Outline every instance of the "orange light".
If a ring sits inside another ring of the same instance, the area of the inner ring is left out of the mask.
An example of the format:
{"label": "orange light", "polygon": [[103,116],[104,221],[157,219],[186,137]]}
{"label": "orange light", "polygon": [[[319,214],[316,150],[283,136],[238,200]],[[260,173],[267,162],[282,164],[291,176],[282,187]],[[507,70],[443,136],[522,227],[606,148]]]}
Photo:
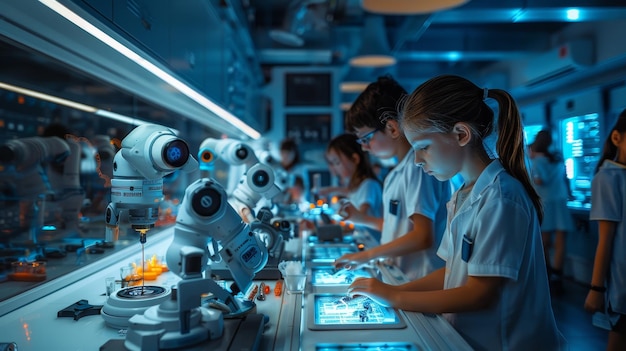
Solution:
{"label": "orange light", "polygon": [[282,292],[283,282],[284,281],[281,280],[277,281],[274,290],[274,295],[277,296],[277,297],[282,295]]}
{"label": "orange light", "polygon": [[25,96],[19,95],[17,99],[18,104],[24,104],[25,102],[25,98],[23,97]]}
{"label": "orange light", "polygon": [[323,206],[324,202],[323,200],[317,200],[317,206],[319,207]]}
{"label": "orange light", "polygon": [[203,162],[207,162],[207,163],[212,161],[213,159],[213,153],[206,151],[205,150],[202,154],[202,158],[201,156]]}
{"label": "orange light", "polygon": [[259,286],[255,284],[249,292],[248,295],[248,300],[250,301],[254,300],[258,292]]}
{"label": "orange light", "polygon": [[311,203],[310,206],[309,204],[310,209],[314,209],[315,207],[315,205]]}
{"label": "orange light", "polygon": [[333,196],[331,199],[331,204],[336,204],[339,200],[338,196]]}
{"label": "orange light", "polygon": [[267,284],[264,285],[264,289],[263,293],[266,295],[270,293],[271,289],[269,285]]}
{"label": "orange light", "polygon": [[26,340],[30,341],[31,339],[31,337],[28,323],[23,323],[22,327],[23,327],[26,339]]}

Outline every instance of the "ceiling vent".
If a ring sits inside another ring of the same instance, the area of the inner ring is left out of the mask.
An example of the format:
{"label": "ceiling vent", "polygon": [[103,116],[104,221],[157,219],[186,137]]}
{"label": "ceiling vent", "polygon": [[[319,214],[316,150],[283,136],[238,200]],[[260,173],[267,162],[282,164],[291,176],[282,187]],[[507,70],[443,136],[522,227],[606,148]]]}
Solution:
{"label": "ceiling vent", "polygon": [[304,45],[306,35],[310,33],[327,29],[328,25],[326,19],[327,6],[324,0],[296,0],[291,2],[286,11],[285,17],[283,21],[283,27],[280,29],[274,29],[269,32],[270,37],[275,41],[288,46],[296,47],[300,47]]}
{"label": "ceiling vent", "polygon": [[588,67],[593,64],[594,56],[594,52],[593,41],[586,39],[582,39],[563,44],[545,53],[536,56],[528,60],[527,64],[524,71],[525,77],[525,86],[534,86],[561,78],[574,72]]}

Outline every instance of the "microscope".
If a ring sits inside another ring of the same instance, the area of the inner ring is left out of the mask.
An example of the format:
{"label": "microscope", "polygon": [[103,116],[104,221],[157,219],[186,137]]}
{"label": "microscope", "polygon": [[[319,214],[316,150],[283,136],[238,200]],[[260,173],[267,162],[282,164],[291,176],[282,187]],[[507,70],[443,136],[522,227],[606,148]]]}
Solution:
{"label": "microscope", "polygon": [[[230,323],[246,323],[253,326],[258,337],[262,332],[264,320],[262,315],[251,313],[255,302],[235,299],[236,291],[246,291],[255,276],[267,263],[268,255],[266,248],[253,233],[250,225],[243,221],[237,212],[228,202],[227,194],[219,183],[210,178],[201,178],[187,187],[175,224],[173,240],[166,253],[166,260],[170,270],[181,278],[167,300],[131,317],[124,345],[129,350],[155,350],[184,348],[204,341],[218,339],[223,335],[225,319]],[[234,284],[229,291],[210,278],[209,260],[216,261],[223,261],[233,276]],[[202,303],[201,296],[208,293],[210,299],[220,304],[221,309],[210,307]],[[239,336],[241,340],[249,340],[251,336],[243,337]]]}
{"label": "microscope", "polygon": [[282,191],[275,183],[275,177],[273,169],[269,166],[259,161],[253,149],[248,145],[242,142],[231,139],[221,139],[207,138],[201,143],[199,154],[199,158],[201,161],[201,168],[207,168],[204,164],[212,164],[216,159],[221,159],[231,166],[245,166],[245,170],[240,179],[229,200],[230,204],[235,208],[245,221],[249,223],[255,220],[254,209],[263,197],[271,199]]}
{"label": "microscope", "polygon": [[107,207],[105,215],[106,229],[105,240],[109,242],[117,238],[119,230],[120,213],[127,214],[130,226],[140,234],[140,243],[145,244],[147,231],[153,227],[158,218],[158,211],[159,205],[163,200],[163,177],[179,169],[188,172],[196,170],[198,166],[197,160],[190,156],[189,148],[186,142],[176,136],[174,132],[168,128],[160,125],[150,124],[144,124],[135,128],[122,140],[121,148],[115,155],[113,162],[113,177],[111,181],[111,201]]}

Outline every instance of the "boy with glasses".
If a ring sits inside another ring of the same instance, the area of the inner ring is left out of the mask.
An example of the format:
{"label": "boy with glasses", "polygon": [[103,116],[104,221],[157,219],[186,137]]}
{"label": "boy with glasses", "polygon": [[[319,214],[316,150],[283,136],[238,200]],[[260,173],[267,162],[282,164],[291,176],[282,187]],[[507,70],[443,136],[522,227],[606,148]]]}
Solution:
{"label": "boy with glasses", "polygon": [[426,173],[414,164],[414,152],[399,125],[397,114],[400,102],[407,96],[407,92],[391,77],[385,76],[372,83],[359,95],[346,115],[346,130],[355,134],[362,149],[381,159],[395,159],[397,163],[385,178],[383,189],[383,201],[384,211],[383,218],[369,216],[348,205],[343,210],[350,221],[382,231],[381,245],[360,252],[344,255],[335,261],[336,268],[355,268],[374,259],[391,259],[412,280],[421,277],[442,266],[444,262],[435,254],[446,225],[446,202],[450,199],[450,182],[441,182]]}

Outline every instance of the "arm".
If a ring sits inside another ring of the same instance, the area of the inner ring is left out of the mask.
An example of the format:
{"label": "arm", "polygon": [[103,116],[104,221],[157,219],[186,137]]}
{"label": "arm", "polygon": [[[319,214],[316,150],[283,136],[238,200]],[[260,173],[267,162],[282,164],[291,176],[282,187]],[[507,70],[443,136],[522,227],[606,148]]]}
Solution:
{"label": "arm", "polygon": [[398,290],[407,291],[425,291],[442,290],[444,286],[445,268],[440,268],[421,278],[398,286]]}
{"label": "arm", "polygon": [[[344,205],[343,205],[340,211],[344,215],[344,219],[352,221],[353,223],[362,225],[382,232],[383,222],[383,218],[380,217],[370,216],[366,214],[368,212],[356,208],[352,203],[348,202]],[[363,206],[360,207],[363,208]]]}
{"label": "arm", "polygon": [[[598,230],[599,238],[596,250],[592,275],[591,285],[601,287],[605,286],[607,272],[610,262],[614,236],[616,228],[616,222],[600,220],[602,221],[598,221]],[[584,306],[587,311],[593,312],[602,310],[604,303],[604,293],[599,291],[590,290],[586,298]]]}
{"label": "arm", "polygon": [[[504,283],[505,278],[499,277],[487,277],[469,276],[465,285],[450,289],[425,291],[401,290],[412,282],[401,286],[387,285],[373,278],[355,280],[349,288],[349,295],[365,295],[384,305],[408,311],[431,313],[453,313],[482,310],[486,308],[497,299],[501,287]],[[422,281],[423,287],[431,283],[430,278],[439,279],[442,272],[438,270],[428,276],[412,283]]]}
{"label": "arm", "polygon": [[344,255],[335,261],[335,267],[342,267],[348,264],[356,263],[357,265],[352,265],[354,269],[360,264],[365,263],[377,258],[394,257],[404,256],[411,253],[430,248],[434,242],[434,224],[430,219],[422,215],[415,214],[410,217],[413,222],[413,229],[402,236],[388,243],[377,246],[365,251]]}
{"label": "arm", "polygon": [[323,187],[319,189],[318,190],[318,195],[326,197],[332,194],[340,196],[346,196],[349,194],[349,190],[347,188],[339,186],[330,186],[326,187]]}

